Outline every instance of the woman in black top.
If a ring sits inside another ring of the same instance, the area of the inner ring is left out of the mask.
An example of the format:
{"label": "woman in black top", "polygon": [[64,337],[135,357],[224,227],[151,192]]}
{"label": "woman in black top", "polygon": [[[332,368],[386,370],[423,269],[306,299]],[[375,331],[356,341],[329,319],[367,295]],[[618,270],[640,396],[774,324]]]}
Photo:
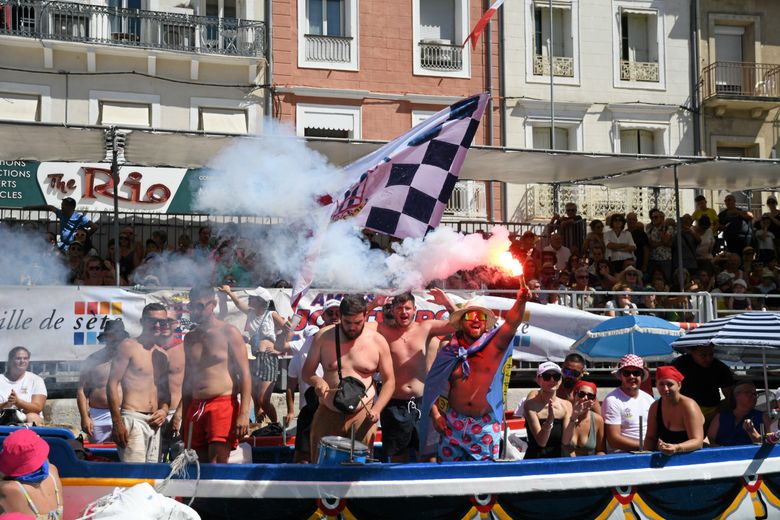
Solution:
{"label": "woman in black top", "polygon": [[704,418],[699,407],[696,402],[680,393],[681,383],[684,377],[674,366],[663,366],[656,369],[656,386],[661,397],[652,404],[648,414],[648,424],[647,435],[644,442],[644,450],[657,450],[667,455],[694,451],[702,447],[704,435],[703,429]]}

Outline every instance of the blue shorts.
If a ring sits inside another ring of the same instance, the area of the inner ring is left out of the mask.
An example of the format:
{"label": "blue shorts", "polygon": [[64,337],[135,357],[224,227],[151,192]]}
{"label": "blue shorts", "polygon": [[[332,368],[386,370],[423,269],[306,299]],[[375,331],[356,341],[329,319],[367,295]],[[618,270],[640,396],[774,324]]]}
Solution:
{"label": "blue shorts", "polygon": [[447,426],[444,434],[440,434],[438,453],[439,461],[488,460],[493,460],[498,457],[502,428],[501,422],[496,420],[494,412],[476,418],[460,414],[449,408],[444,415]]}

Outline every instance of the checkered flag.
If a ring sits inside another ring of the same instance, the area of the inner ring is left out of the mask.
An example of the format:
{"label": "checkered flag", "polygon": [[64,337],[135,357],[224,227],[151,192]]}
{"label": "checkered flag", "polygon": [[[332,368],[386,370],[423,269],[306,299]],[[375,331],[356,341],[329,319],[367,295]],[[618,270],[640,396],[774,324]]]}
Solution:
{"label": "checkered flag", "polygon": [[360,179],[336,201],[336,208],[332,216],[333,220],[353,217],[358,225],[385,234],[401,238],[423,236],[439,224],[486,106],[489,93],[484,93],[460,101],[432,116],[403,135],[366,157],[348,166],[345,170]]}

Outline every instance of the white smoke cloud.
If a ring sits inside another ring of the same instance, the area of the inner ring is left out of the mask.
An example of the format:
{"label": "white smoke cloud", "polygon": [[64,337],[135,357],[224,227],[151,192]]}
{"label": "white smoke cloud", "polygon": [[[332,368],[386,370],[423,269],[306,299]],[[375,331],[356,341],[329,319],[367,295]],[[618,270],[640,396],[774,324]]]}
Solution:
{"label": "white smoke cloud", "polygon": [[0,285],[61,285],[68,282],[69,270],[66,266],[62,257],[58,256],[53,246],[46,242],[44,233],[40,231],[29,231],[21,228],[0,225],[0,241],[3,245],[4,250],[12,254],[0,255]]}
{"label": "white smoke cloud", "polygon": [[[350,183],[342,170],[327,163],[324,157],[307,147],[302,140],[291,137],[289,131],[277,125],[266,125],[267,132],[262,140],[245,142],[221,154],[210,166],[211,173],[196,197],[196,207],[210,213],[226,215],[241,214],[284,218],[284,225],[243,227],[239,233],[255,244],[261,284],[269,285],[278,279],[295,280],[314,242],[313,231],[328,213],[318,202],[320,195],[341,193]],[[449,228],[441,227],[428,234],[424,239],[408,239],[393,245],[393,253],[371,248],[360,231],[347,220],[328,223],[314,269],[313,287],[352,291],[394,291],[420,289],[433,280],[445,278],[456,271],[490,263],[509,247],[508,230],[499,227],[493,228],[491,238],[485,241],[481,234],[462,235]]]}

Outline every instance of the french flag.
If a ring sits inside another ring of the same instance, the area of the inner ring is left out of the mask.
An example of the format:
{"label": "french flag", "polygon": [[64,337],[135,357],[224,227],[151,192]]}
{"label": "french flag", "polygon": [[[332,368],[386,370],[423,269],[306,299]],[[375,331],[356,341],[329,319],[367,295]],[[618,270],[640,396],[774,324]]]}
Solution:
{"label": "french flag", "polygon": [[490,5],[490,6],[477,23],[472,31],[465,40],[463,44],[464,47],[470,40],[472,44],[472,49],[476,49],[477,42],[480,36],[487,24],[498,9],[504,2],[504,0],[497,0]]}

